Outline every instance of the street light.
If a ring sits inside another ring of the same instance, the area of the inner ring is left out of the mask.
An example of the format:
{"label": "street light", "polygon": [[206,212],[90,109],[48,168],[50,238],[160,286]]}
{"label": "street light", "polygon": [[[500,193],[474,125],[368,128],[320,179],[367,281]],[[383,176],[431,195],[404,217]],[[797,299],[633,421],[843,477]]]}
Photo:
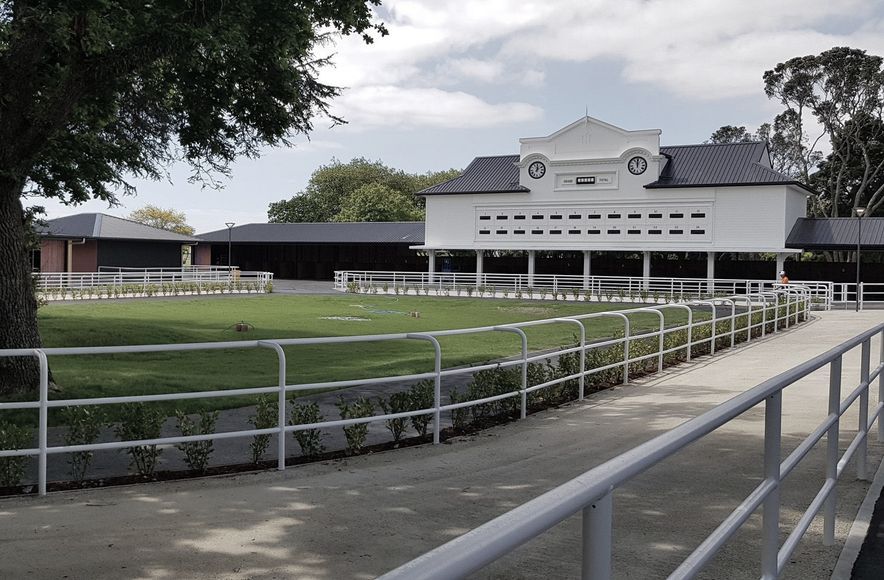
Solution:
{"label": "street light", "polygon": [[229,222],[225,223],[228,229],[228,254],[227,258],[228,258],[227,262],[228,270],[231,270],[232,260],[232,229],[235,224],[234,222]]}
{"label": "street light", "polygon": [[861,220],[866,210],[864,207],[856,207],[854,210],[857,217],[858,234],[857,237],[856,262],[856,294],[855,311],[859,312],[860,308],[861,292],[860,272],[861,268]]}

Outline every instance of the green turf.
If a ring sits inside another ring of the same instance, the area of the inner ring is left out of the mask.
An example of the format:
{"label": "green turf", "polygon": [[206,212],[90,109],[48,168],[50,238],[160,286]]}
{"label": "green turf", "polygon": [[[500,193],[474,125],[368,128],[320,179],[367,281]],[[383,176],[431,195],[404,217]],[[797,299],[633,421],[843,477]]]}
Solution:
{"label": "green turf", "polygon": [[[455,298],[348,295],[333,296],[288,296],[280,295],[101,301],[47,305],[39,310],[40,329],[46,347],[119,345],[202,342],[414,332],[492,325],[624,308],[629,305]],[[276,355],[268,349],[251,349],[126,355],[50,356],[54,379],[60,388],[53,398],[69,398],[145,394],[268,386],[277,383]],[[300,383],[352,379],[431,371],[433,367],[432,345],[412,340],[379,343],[286,347],[288,383]],[[442,338],[444,367],[485,361],[518,354],[520,347],[518,336],[502,332]],[[573,343],[575,328],[566,323],[527,329],[531,351]],[[595,320],[587,325],[587,338],[607,337],[622,329],[622,323],[612,318]],[[250,403],[241,399],[195,400],[183,405],[188,410],[237,406]],[[649,314],[632,315],[634,329],[655,328],[657,316]],[[231,327],[240,320],[253,325],[254,331],[237,333]],[[671,310],[666,315],[667,325],[684,321],[683,315]],[[360,317],[366,321],[329,320],[324,317]],[[419,318],[407,316],[414,311],[421,313]]]}

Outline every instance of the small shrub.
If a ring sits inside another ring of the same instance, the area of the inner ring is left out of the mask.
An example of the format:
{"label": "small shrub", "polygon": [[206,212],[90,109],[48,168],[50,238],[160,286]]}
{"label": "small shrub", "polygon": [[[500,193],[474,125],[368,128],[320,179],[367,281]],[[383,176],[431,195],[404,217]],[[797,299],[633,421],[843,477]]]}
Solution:
{"label": "small shrub", "polygon": [[[374,405],[370,400],[364,397],[360,397],[352,402],[347,402],[342,395],[336,405],[340,412],[341,419],[355,419],[369,417],[373,415],[374,411]],[[363,449],[368,432],[368,422],[349,425],[343,427],[347,443],[347,449],[350,454],[358,454]]]}
{"label": "small shrub", "polygon": [[[410,400],[408,392],[397,392],[392,394],[386,399],[378,399],[378,403],[384,414],[396,414],[406,412],[410,410],[409,405]],[[400,441],[407,427],[408,421],[408,417],[402,417],[398,418],[390,419],[385,420],[385,426],[391,432],[394,442]]]}
{"label": "small shrub", "polygon": [[[199,416],[199,422],[195,421],[189,416],[180,411],[176,411],[178,428],[183,436],[206,435],[214,433],[219,413],[218,411],[200,411]],[[192,469],[202,473],[206,471],[209,460],[213,452],[213,440],[204,440],[203,441],[183,442],[175,445],[184,455],[185,463]]]}
{"label": "small shrub", "polygon": [[[409,410],[415,411],[434,407],[435,401],[435,384],[433,380],[427,379],[419,382],[412,386],[408,393],[409,399]],[[426,436],[428,430],[428,426],[433,416],[432,412],[427,414],[411,416],[411,424],[421,437]]]}
{"label": "small shrub", "polygon": [[[86,445],[94,443],[98,438],[103,422],[103,415],[100,408],[88,406],[65,407],[61,413],[64,422],[67,426],[64,439],[66,445]],[[80,482],[84,479],[93,458],[93,451],[79,451],[71,454],[69,460],[71,477],[75,481]]]}
{"label": "small shrub", "polygon": [[[465,429],[470,423],[470,407],[462,407],[451,410],[451,416],[452,424],[455,429]],[[449,395],[450,404],[455,404],[464,402],[468,400],[466,397],[461,397],[457,389],[452,389]]]}
{"label": "small shrub", "polygon": [[[315,428],[292,432],[293,436],[298,443],[304,456],[311,457],[319,455],[324,451],[324,447],[321,441],[322,434],[320,429]],[[323,422],[323,416],[317,402],[309,402],[299,403],[295,402],[290,415],[290,425],[298,425],[318,423]]]}
{"label": "small shrub", "polygon": [[[29,448],[32,438],[31,430],[5,421],[0,421],[0,450],[9,450]],[[27,456],[16,456],[12,457],[0,457],[0,486],[9,487],[19,485],[24,476],[28,460]]]}
{"label": "small shrub", "polygon": [[[248,421],[257,429],[265,429],[273,427],[276,425],[277,406],[274,400],[269,396],[263,395],[258,398],[256,406],[256,414],[249,417]],[[271,434],[267,433],[254,436],[250,444],[251,458],[253,463],[259,463],[262,459],[264,454],[269,446],[271,439]]]}
{"label": "small shrub", "polygon": [[[142,403],[123,404],[120,418],[120,422],[114,429],[116,436],[122,441],[153,439],[160,437],[162,425],[165,418],[163,413],[158,410],[148,408]],[[154,473],[162,450],[155,445],[137,445],[124,449],[130,457],[130,465],[135,468],[138,474],[150,478]]]}

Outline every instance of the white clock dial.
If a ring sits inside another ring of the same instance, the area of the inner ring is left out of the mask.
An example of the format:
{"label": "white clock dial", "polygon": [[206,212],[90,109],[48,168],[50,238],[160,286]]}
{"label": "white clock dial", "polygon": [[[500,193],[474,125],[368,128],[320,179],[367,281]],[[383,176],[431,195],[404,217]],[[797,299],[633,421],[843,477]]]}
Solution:
{"label": "white clock dial", "polygon": [[539,161],[535,161],[530,164],[528,168],[528,173],[533,179],[538,179],[544,176],[546,169],[544,164]]}
{"label": "white clock dial", "polygon": [[639,175],[645,172],[647,168],[647,161],[642,157],[637,156],[630,159],[627,166],[630,172],[635,175]]}

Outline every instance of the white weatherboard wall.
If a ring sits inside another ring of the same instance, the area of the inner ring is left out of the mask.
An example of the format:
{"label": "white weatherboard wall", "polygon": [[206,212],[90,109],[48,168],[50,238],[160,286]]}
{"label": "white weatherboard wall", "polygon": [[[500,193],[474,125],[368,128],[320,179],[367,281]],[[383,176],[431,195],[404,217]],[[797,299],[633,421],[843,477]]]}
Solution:
{"label": "white weatherboard wall", "polygon": [[[644,186],[657,180],[666,158],[660,154],[660,130],[626,131],[588,117],[544,138],[522,139],[518,166],[520,184],[532,191],[523,193],[428,194],[425,249],[489,249],[530,250],[559,249],[693,251],[795,252],[784,247],[786,238],[797,218],[805,216],[806,192],[792,185],[663,188],[649,189]],[[641,175],[633,175],[626,166],[636,156],[647,161],[647,168]],[[537,160],[546,166],[546,173],[539,179],[531,178],[527,169]],[[593,176],[595,184],[577,185],[576,176]]]}

